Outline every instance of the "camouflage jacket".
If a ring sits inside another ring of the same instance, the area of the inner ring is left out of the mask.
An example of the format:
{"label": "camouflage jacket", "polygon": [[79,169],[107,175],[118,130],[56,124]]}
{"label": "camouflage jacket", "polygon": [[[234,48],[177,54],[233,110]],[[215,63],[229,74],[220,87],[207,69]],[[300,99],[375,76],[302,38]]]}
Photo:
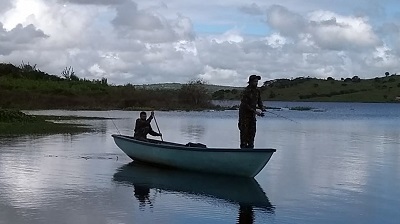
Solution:
{"label": "camouflage jacket", "polygon": [[143,120],[139,118],[137,119],[135,123],[134,136],[136,138],[147,138],[147,134],[149,134],[153,136],[159,136],[159,134],[153,130],[150,124],[153,118],[151,115],[147,120]]}
{"label": "camouflage jacket", "polygon": [[239,113],[242,114],[254,115],[254,117],[256,113],[256,109],[258,108],[262,109],[263,107],[263,103],[262,103],[260,90],[257,88],[253,88],[249,86],[247,86],[242,93],[241,102],[239,109]]}

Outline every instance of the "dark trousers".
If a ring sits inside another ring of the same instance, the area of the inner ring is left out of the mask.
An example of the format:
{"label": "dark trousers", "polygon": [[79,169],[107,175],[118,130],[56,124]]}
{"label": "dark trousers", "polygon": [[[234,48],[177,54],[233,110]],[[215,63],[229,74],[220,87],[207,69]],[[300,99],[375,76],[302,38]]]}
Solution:
{"label": "dark trousers", "polygon": [[239,116],[239,121],[238,125],[240,132],[240,148],[254,148],[254,142],[256,131],[256,120],[255,116],[249,116],[241,115],[243,116]]}

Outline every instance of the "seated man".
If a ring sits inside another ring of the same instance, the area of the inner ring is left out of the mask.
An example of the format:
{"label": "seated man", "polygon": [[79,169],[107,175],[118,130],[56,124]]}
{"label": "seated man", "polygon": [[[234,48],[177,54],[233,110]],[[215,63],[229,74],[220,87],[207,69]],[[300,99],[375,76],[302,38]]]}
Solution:
{"label": "seated man", "polygon": [[152,111],[150,116],[147,120],[147,116],[146,112],[142,111],[140,114],[140,118],[137,119],[135,125],[134,134],[134,138],[137,139],[143,140],[147,140],[147,134],[149,134],[153,136],[162,136],[161,133],[154,132],[150,124],[154,116],[154,112]]}

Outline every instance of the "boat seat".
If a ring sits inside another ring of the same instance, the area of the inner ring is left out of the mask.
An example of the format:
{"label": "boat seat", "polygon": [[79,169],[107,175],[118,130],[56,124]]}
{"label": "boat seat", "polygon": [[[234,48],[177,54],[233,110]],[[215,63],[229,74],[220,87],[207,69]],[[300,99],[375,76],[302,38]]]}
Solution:
{"label": "boat seat", "polygon": [[194,143],[190,142],[186,144],[186,146],[193,147],[203,148],[207,148],[207,146],[201,143]]}

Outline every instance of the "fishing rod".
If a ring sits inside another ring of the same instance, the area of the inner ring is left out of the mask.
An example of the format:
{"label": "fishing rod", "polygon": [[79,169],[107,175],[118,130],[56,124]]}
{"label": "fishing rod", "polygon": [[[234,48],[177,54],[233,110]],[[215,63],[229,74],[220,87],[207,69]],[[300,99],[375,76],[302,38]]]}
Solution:
{"label": "fishing rod", "polygon": [[107,112],[107,113],[109,117],[112,121],[112,122],[114,125],[119,135],[120,135],[120,132],[118,128],[114,122],[113,118],[111,117],[108,111]]}
{"label": "fishing rod", "polygon": [[265,112],[267,112],[275,115],[276,116],[289,120],[296,123],[300,123],[296,121],[281,115],[274,113],[270,111],[265,110]]}

